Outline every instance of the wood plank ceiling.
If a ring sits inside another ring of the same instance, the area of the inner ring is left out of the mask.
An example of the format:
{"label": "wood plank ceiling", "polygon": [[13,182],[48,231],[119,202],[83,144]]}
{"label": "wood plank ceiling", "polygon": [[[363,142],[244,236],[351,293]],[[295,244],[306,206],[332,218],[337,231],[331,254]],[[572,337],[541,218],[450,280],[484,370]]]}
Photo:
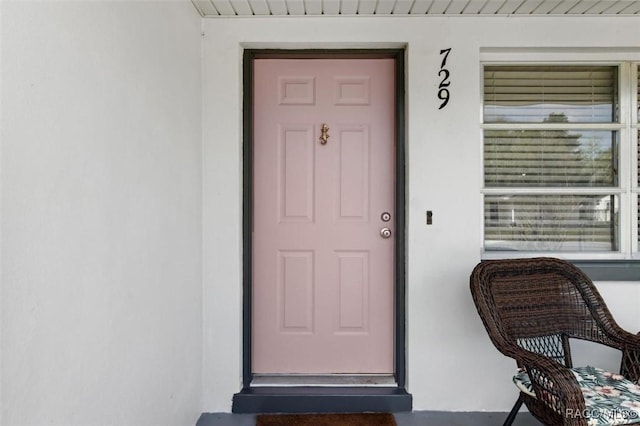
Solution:
{"label": "wood plank ceiling", "polygon": [[408,16],[494,15],[532,15],[537,16],[560,15],[585,15],[592,16],[633,15],[640,16],[640,0],[191,0],[198,11],[203,17],[268,16],[316,16],[320,15],[331,16],[377,16],[381,15]]}

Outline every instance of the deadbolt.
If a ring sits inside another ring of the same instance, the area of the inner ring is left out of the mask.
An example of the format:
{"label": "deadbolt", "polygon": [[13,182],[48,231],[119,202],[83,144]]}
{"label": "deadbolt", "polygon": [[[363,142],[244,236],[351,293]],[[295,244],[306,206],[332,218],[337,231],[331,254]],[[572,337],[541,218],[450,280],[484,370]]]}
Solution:
{"label": "deadbolt", "polygon": [[385,227],[380,230],[380,233],[381,237],[386,239],[391,237],[391,233],[392,234],[390,229]]}
{"label": "deadbolt", "polygon": [[391,214],[388,212],[383,212],[380,217],[383,222],[389,222],[391,218]]}

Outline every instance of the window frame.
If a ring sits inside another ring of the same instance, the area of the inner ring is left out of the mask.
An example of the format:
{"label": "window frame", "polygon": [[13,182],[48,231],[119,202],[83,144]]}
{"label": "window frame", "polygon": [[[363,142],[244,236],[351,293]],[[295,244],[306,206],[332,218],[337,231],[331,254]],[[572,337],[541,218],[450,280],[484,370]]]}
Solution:
{"label": "window frame", "polygon": [[[480,246],[482,259],[552,256],[570,260],[582,267],[592,276],[600,280],[640,280],[639,214],[638,201],[640,194],[640,185],[638,177],[638,150],[640,127],[638,84],[640,70],[640,50],[590,49],[526,49],[519,51],[511,49],[481,49],[479,73],[479,97],[480,179],[481,183],[479,213],[481,219]],[[540,129],[540,123],[484,123],[484,66],[506,66],[510,65],[559,66],[616,66],[618,70],[619,108],[618,121],[610,123],[559,123],[551,127],[566,130],[615,130],[619,134],[618,174],[618,185],[611,187],[578,188],[562,187],[520,188],[486,187],[484,177],[484,135],[486,129]],[[536,251],[497,251],[485,249],[485,196],[503,194],[507,191],[511,194],[535,193],[554,194],[614,194],[618,197],[619,209],[619,246],[617,251],[571,252]]]}
{"label": "window frame", "polygon": [[[630,134],[629,139],[631,144],[630,151],[632,155],[630,168],[631,176],[631,209],[637,205],[637,215],[636,220],[631,223],[632,254],[635,259],[640,259],[640,145],[640,88],[639,84],[640,76],[640,59],[631,62],[630,77],[630,88],[629,95],[635,97],[630,103],[631,108],[630,115]],[[632,176],[637,176],[636,180]],[[635,152],[635,161],[634,157]]]}

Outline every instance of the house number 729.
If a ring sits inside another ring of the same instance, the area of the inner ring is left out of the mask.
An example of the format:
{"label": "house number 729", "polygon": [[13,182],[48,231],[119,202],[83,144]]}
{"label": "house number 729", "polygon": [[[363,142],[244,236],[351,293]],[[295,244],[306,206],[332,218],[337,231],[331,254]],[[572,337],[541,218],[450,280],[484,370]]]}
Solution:
{"label": "house number 729", "polygon": [[449,80],[450,73],[446,66],[447,59],[451,51],[451,47],[446,49],[440,50],[440,55],[443,56],[438,76],[442,77],[438,89],[438,97],[442,102],[439,108],[439,110],[443,109],[448,103],[450,98],[450,93],[448,87],[451,83]]}

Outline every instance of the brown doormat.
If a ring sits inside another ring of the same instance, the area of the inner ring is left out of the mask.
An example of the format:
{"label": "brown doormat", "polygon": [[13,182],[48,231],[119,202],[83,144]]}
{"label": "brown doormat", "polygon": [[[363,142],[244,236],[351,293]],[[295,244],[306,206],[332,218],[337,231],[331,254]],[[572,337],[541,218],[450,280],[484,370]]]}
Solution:
{"label": "brown doormat", "polygon": [[387,413],[348,413],[346,414],[295,414],[267,415],[258,415],[256,426],[396,426],[393,414]]}

